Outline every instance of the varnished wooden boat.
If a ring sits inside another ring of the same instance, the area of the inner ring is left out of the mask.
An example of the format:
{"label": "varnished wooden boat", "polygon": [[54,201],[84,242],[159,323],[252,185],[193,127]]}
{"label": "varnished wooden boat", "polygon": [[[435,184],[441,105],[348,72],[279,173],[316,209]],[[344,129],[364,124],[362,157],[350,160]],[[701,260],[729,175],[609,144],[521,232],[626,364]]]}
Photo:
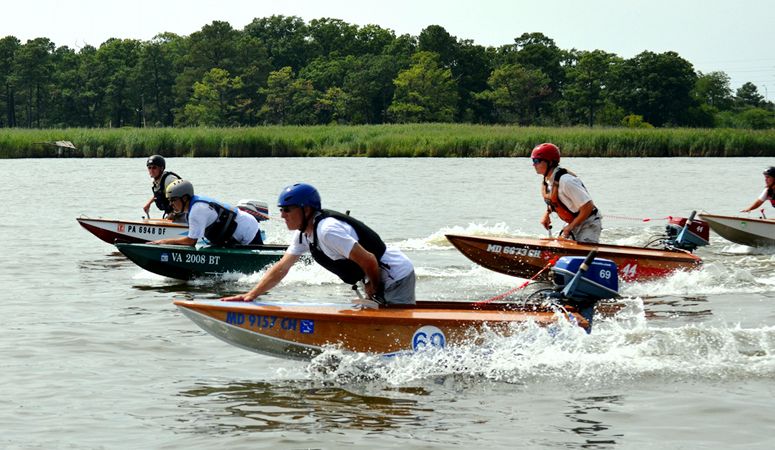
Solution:
{"label": "varnished wooden boat", "polygon": [[775,220],[746,218],[746,217],[725,216],[705,213],[698,216],[710,225],[711,229],[722,237],[732,242],[743,245],[754,247],[775,247]]}
{"label": "varnished wooden boat", "polygon": [[[490,270],[522,278],[532,278],[552,261],[563,256],[583,256],[593,250],[597,250],[597,256],[614,261],[618,267],[619,278],[624,281],[645,280],[666,276],[678,270],[688,270],[696,268],[702,263],[701,258],[685,250],[668,250],[604,244],[587,244],[565,239],[549,238],[515,238],[493,237],[447,234],[447,238],[457,249],[474,262]],[[537,279],[550,279],[551,275],[549,271],[543,271]]]}
{"label": "varnished wooden boat", "polygon": [[210,334],[228,343],[244,349],[271,356],[293,359],[308,360],[321,353],[325,346],[335,346],[347,351],[390,356],[413,353],[429,347],[445,347],[473,343],[477,343],[476,331],[485,327],[501,335],[511,335],[517,328],[512,325],[531,320],[545,326],[567,318],[582,327],[587,327],[586,319],[571,310],[562,310],[558,313],[548,309],[536,310],[525,308],[519,309],[514,305],[499,303],[476,304],[459,302],[419,302],[415,305],[391,305],[386,307],[368,308],[350,304],[268,303],[264,302],[224,302],[217,300],[179,300],[174,302],[184,315]]}
{"label": "varnished wooden boat", "polygon": [[204,246],[198,247],[174,245],[133,244],[125,243],[115,243],[118,250],[139,266],[148,271],[167,277],[186,280],[193,278],[207,276],[216,276],[231,272],[235,272],[249,274],[260,270],[268,265],[277,261],[283,256],[287,246],[269,244],[257,246],[219,247]]}
{"label": "varnished wooden boat", "polygon": [[145,219],[139,221],[81,217],[76,219],[81,226],[105,242],[112,244],[116,242],[141,243],[159,239],[186,236],[188,232],[188,225],[174,222],[164,219]]}

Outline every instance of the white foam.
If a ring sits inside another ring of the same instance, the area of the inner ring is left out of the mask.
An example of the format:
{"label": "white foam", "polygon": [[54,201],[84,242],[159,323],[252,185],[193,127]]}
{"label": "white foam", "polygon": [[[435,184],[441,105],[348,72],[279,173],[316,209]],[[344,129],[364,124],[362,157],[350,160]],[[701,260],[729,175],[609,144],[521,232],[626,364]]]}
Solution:
{"label": "white foam", "polygon": [[464,227],[460,226],[446,227],[424,238],[413,238],[398,242],[395,245],[403,250],[423,250],[443,248],[452,248],[452,244],[445,237],[446,234],[460,234],[482,236],[488,236],[503,237],[520,235],[519,229],[512,231],[506,223],[502,222],[491,225],[487,222],[482,223],[470,223]]}
{"label": "white foam", "polygon": [[646,321],[641,310],[640,315],[604,319],[596,318],[595,330],[589,335],[576,326],[562,322],[548,330],[531,322],[516,325],[515,335],[504,337],[486,330],[471,336],[471,344],[386,359],[378,356],[348,353],[336,348],[330,348],[308,365],[307,372],[310,378],[343,383],[355,380],[372,379],[398,385],[433,377],[463,375],[513,383],[556,382],[573,385],[595,385],[626,384],[641,380],[662,379],[691,382],[697,379],[732,380],[762,378],[771,379],[775,374],[775,327],[743,329],[739,327],[713,324],[694,324],[668,328],[652,327]]}

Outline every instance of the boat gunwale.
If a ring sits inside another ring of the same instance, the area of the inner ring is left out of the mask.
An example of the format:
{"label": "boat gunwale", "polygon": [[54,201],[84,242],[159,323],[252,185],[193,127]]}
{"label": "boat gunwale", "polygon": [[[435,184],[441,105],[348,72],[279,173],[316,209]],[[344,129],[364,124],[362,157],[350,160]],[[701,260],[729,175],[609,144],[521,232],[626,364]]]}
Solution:
{"label": "boat gunwale", "polygon": [[[363,322],[367,319],[369,323],[390,323],[398,325],[408,325],[431,322],[438,325],[471,326],[480,326],[487,323],[507,323],[528,321],[532,319],[541,323],[549,323],[554,321],[556,312],[549,310],[539,311],[525,310],[478,310],[415,308],[386,308],[340,309],[338,304],[327,304],[330,308],[337,307],[336,311],[314,311],[315,305],[294,304],[293,307],[306,309],[289,309],[281,304],[276,305],[277,309],[270,309],[262,310],[258,308],[273,305],[265,303],[239,302],[243,305],[234,305],[238,302],[222,302],[222,305],[217,303],[186,300],[174,300],[174,305],[197,311],[214,311],[237,312],[259,315],[276,315],[290,318],[328,321],[333,322]],[[486,315],[486,318],[436,318],[425,315],[420,316],[412,315],[395,315],[395,311],[407,310],[409,314],[417,312],[430,314],[441,312],[462,315],[467,314]],[[576,321],[586,321],[574,310],[568,307],[567,312],[574,315]],[[353,307],[357,305],[341,304],[342,308],[348,306]]]}
{"label": "boat gunwale", "polygon": [[739,216],[731,216],[703,213],[698,214],[699,218],[706,217],[728,219],[739,221],[745,221],[761,223],[769,225],[775,225],[775,219],[748,218]]}
{"label": "boat gunwale", "polygon": [[131,220],[116,219],[94,218],[84,216],[75,218],[81,225],[83,221],[93,221],[105,223],[126,224],[167,227],[176,228],[188,228],[187,224],[176,223],[165,219],[153,219]]}
{"label": "boat gunwale", "polygon": [[[618,257],[628,257],[639,258],[646,257],[656,260],[660,260],[694,262],[696,264],[702,264],[702,259],[694,253],[679,249],[671,250],[609,244],[596,244],[580,243],[570,240],[551,238],[491,237],[450,233],[445,235],[450,242],[463,253],[465,253],[453,239],[471,240],[480,242],[497,241],[527,246],[554,251],[571,250],[586,252],[594,250],[614,255]],[[570,246],[540,244],[542,241],[555,243],[568,242]],[[626,254],[630,250],[637,254]],[[606,256],[598,254],[598,258]]]}

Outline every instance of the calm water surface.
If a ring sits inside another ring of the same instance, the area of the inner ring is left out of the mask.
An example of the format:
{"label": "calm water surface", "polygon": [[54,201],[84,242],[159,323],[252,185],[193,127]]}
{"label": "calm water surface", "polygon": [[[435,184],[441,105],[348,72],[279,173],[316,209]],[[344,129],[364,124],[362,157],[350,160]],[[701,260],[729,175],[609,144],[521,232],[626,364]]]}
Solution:
{"label": "calm water surface", "polygon": [[[170,303],[177,298],[218,296],[248,290],[261,274],[235,275],[223,280],[176,281],[144,272],[75,222],[78,215],[139,220],[150,191],[143,158],[107,160],[0,160],[0,192],[8,204],[0,216],[0,279],[3,319],[0,337],[0,448],[452,448],[773,448],[775,440],[775,251],[740,247],[713,235],[712,246],[698,250],[706,263],[703,269],[656,282],[625,285],[628,307],[617,317],[600,319],[589,337],[569,328],[560,339],[550,339],[540,330],[528,329],[522,336],[494,340],[485,348],[473,347],[381,364],[365,355],[326,354],[308,364],[266,357],[232,347],[202,332]],[[232,202],[247,197],[273,203],[281,187],[300,180],[316,184],[327,207],[351,211],[416,261],[419,298],[483,300],[515,287],[521,281],[474,266],[445,242],[444,232],[541,236],[539,180],[525,159],[172,159],[168,167],[192,181],[199,192]],[[730,214],[749,204],[762,189],[761,170],[773,162],[765,159],[575,159],[565,163],[582,177],[606,218],[603,241],[639,245],[664,228],[666,216],[688,215],[691,209]],[[298,267],[265,299],[349,301],[348,289],[319,267]],[[272,220],[267,228],[270,242],[287,242],[289,234],[280,220]],[[339,366],[329,363],[333,355],[343,359]]]}

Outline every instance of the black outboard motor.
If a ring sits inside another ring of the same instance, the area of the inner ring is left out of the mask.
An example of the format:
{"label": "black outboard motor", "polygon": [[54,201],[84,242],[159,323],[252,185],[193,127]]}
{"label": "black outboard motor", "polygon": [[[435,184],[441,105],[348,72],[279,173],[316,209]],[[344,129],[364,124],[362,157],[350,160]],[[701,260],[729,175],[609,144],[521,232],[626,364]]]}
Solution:
{"label": "black outboard motor", "polygon": [[697,219],[695,220],[696,211],[693,210],[689,218],[676,218],[670,217],[666,229],[666,236],[665,244],[668,248],[685,250],[692,252],[701,246],[709,245],[709,232],[710,228],[707,222]]}
{"label": "black outboard motor", "polygon": [[613,261],[595,257],[597,251],[592,251],[586,257],[574,256],[565,256],[560,258],[552,268],[555,288],[545,296],[557,301],[562,304],[574,307],[589,322],[586,331],[590,333],[596,302],[605,299],[618,298],[618,267]]}

